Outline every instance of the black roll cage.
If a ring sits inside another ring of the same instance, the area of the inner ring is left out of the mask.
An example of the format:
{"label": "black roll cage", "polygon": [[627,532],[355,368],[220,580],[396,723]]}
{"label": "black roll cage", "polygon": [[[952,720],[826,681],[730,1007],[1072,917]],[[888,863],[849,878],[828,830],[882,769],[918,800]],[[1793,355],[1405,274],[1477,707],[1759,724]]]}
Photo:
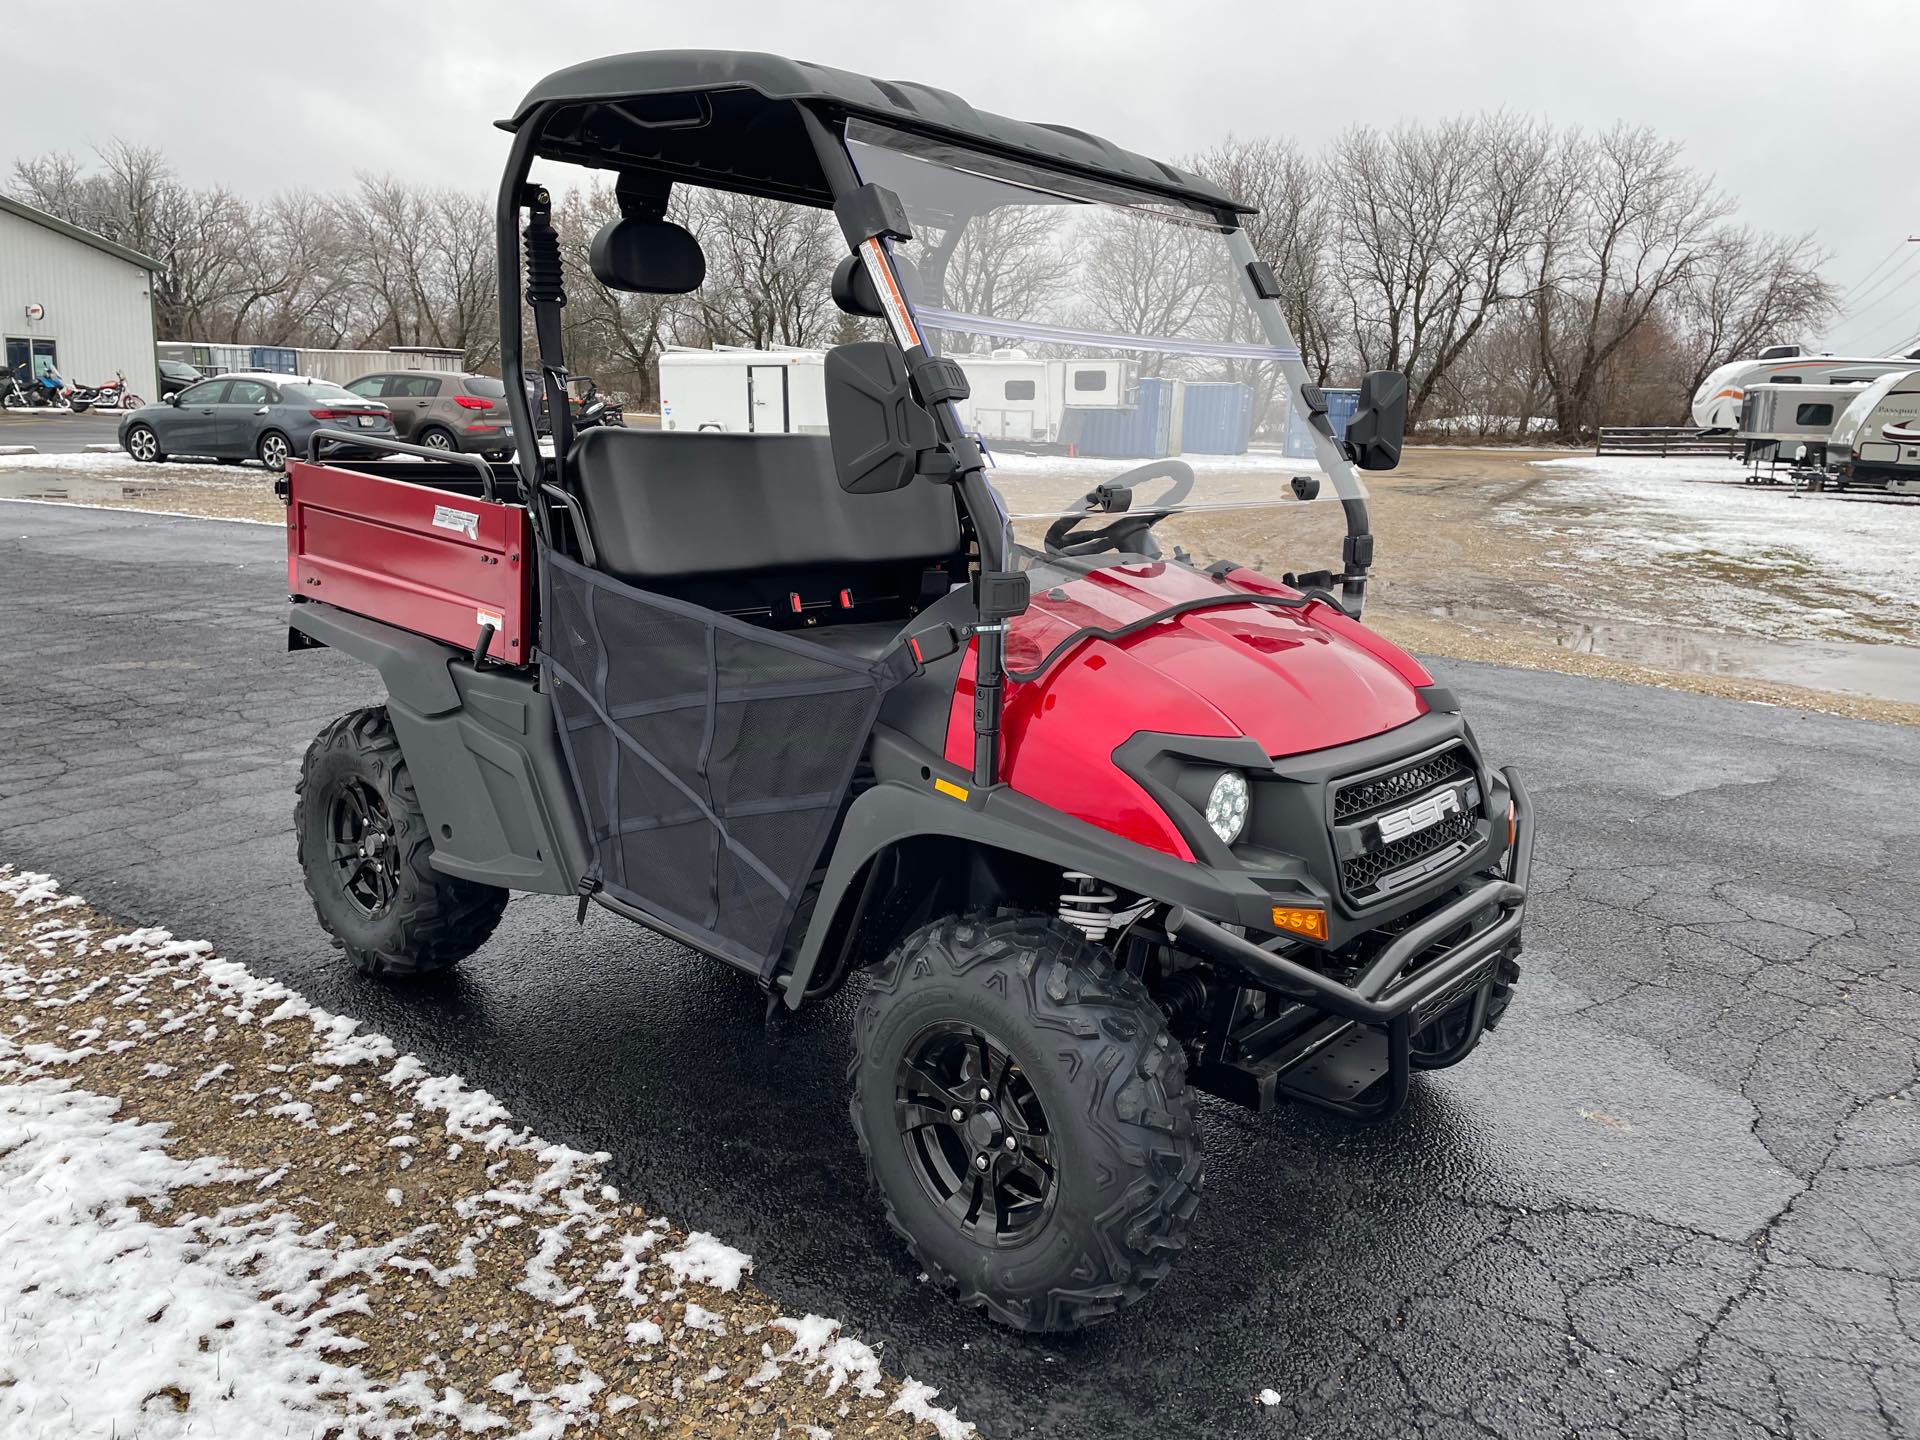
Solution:
{"label": "black roll cage", "polygon": [[[567,510],[584,547],[592,544],[582,528],[583,512],[567,475],[566,430],[556,421],[553,475],[548,478],[525,385],[520,219],[531,206],[544,218],[548,200],[545,190],[527,183],[548,122],[575,102],[551,98],[534,104],[517,118],[495,205],[502,372],[516,435],[517,462],[539,549],[554,543],[549,501]],[[969,628],[977,643],[973,781],[981,789],[997,785],[1001,689],[1005,680],[1004,637],[1007,622],[1026,608],[1025,576],[1009,570],[1012,541],[1007,516],[985,476],[980,450],[965,432],[953,401],[943,398],[928,404],[949,469],[936,477],[923,474],[916,483],[953,483],[978,546],[979,564],[973,582],[975,621]],[[803,127],[853,254],[866,263],[876,282],[904,296],[888,245],[886,228],[861,223],[876,203],[893,197],[861,182],[846,145],[847,112],[829,102],[795,99],[790,102]],[[1292,337],[1269,283],[1270,273],[1255,255],[1233,208],[1216,210],[1270,343],[1291,349]],[[1369,513],[1364,498],[1341,496],[1347,530],[1339,581],[1343,609],[1358,617],[1373,553]],[[1347,464],[1324,413],[1310,414],[1317,452],[1331,472]],[[933,365],[909,323],[889,316],[889,327],[918,379],[922,365]],[[1307,384],[1298,358],[1280,363],[1294,394]],[[793,196],[734,177],[734,190],[791,200]],[[658,175],[697,184],[702,182],[661,165]],[[642,162],[626,168],[643,173],[653,168]],[[983,140],[979,148],[991,154],[997,147]],[[577,154],[554,157],[579,164]]]}

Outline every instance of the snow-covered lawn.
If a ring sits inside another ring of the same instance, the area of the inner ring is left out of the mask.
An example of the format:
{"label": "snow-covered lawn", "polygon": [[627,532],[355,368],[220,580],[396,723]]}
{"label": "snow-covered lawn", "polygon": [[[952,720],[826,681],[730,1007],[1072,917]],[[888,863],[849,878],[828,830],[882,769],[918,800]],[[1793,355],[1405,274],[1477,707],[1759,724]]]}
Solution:
{"label": "snow-covered lawn", "polygon": [[42,1437],[520,1436],[671,1433],[919,1435],[961,1440],[973,1433],[918,1382],[888,1378],[875,1351],[820,1315],[785,1316],[753,1287],[751,1258],[709,1234],[687,1234],[625,1202],[601,1176],[604,1157],[550,1144],[520,1127],[490,1095],[428,1069],[380,1036],[163,929],[120,932],[44,876],[0,868],[0,1413],[0,1436]]}
{"label": "snow-covered lawn", "polygon": [[161,463],[141,463],[122,451],[111,452],[20,455],[0,456],[0,477],[10,472],[46,473],[115,481],[175,482],[186,480],[216,480],[229,484],[250,482],[264,488],[275,477],[259,464],[225,465],[210,461],[168,461]]}
{"label": "snow-covered lawn", "polygon": [[1830,606],[1834,618],[1858,615],[1865,595],[1888,617],[1920,625],[1920,505],[1741,483],[1746,468],[1735,459],[1632,457],[1575,457],[1534,462],[1550,479],[1509,514],[1568,543],[1580,558],[1643,564],[1668,558],[1715,564],[1760,583],[1782,582],[1817,606],[1824,586],[1849,592]]}

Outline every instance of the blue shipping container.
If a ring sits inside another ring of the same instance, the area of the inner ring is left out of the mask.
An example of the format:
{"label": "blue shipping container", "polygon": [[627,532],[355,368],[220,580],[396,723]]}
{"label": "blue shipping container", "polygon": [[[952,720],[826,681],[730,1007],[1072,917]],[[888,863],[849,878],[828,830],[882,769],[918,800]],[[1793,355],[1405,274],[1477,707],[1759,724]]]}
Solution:
{"label": "blue shipping container", "polygon": [[[1283,452],[1293,458],[1312,458],[1315,454],[1311,431],[1300,407],[1289,404]],[[1358,407],[1359,389],[1329,389],[1322,391],[1335,438],[1344,439],[1347,426]]]}
{"label": "blue shipping container", "polygon": [[1185,386],[1179,453],[1235,455],[1247,452],[1252,427],[1252,393],[1250,387],[1240,382],[1190,382]]}
{"label": "blue shipping container", "polygon": [[1173,420],[1176,382],[1164,379],[1141,379],[1137,385],[1134,405],[1115,409],[1068,407],[1063,414],[1060,440],[1076,454],[1102,458],[1143,459],[1162,458],[1174,453]]}
{"label": "blue shipping container", "polygon": [[250,363],[253,370],[284,374],[292,374],[297,372],[297,355],[294,348],[253,346],[250,353]]}

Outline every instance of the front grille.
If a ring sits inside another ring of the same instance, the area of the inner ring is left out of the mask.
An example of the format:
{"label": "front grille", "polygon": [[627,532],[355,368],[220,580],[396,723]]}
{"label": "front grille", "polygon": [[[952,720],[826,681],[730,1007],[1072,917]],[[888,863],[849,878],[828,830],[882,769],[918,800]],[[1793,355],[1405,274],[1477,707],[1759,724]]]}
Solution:
{"label": "front grille", "polygon": [[1476,837],[1477,807],[1475,812],[1451,814],[1437,824],[1372,851],[1351,857],[1342,862],[1342,882],[1348,893],[1356,896],[1375,889],[1382,878],[1410,864],[1472,843]]}
{"label": "front grille", "polygon": [[1457,746],[1385,775],[1344,786],[1335,794],[1334,813],[1336,822],[1343,822],[1402,800],[1409,800],[1432,788],[1469,777],[1473,772],[1464,746]]}

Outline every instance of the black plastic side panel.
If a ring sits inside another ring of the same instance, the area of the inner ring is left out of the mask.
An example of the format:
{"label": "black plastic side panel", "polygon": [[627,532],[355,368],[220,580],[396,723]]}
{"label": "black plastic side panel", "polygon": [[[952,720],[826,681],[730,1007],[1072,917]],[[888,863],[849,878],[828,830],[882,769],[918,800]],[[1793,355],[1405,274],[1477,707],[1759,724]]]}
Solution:
{"label": "black plastic side panel", "polygon": [[388,689],[388,711],[433,835],[435,867],[450,875],[516,890],[570,895],[588,862],[588,848],[556,730],[552,707],[528,673],[497,667],[476,670],[460,651],[320,604],[294,605],[289,624],[296,630],[377,667]]}

